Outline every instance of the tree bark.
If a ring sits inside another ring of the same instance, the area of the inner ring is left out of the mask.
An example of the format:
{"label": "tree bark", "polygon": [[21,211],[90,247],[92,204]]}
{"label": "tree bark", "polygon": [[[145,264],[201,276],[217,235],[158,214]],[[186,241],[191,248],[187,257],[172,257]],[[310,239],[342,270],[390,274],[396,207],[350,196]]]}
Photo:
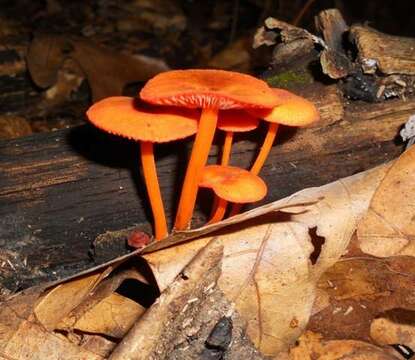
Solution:
{"label": "tree bark", "polygon": [[[139,149],[136,143],[109,136],[86,125],[75,128],[0,142],[0,249],[0,257],[4,265],[0,270],[1,283],[12,291],[44,280],[50,280],[75,273],[92,265],[90,254],[91,244],[98,236],[108,232],[146,224],[151,221],[143,182],[139,172]],[[415,101],[392,100],[376,104],[356,103],[346,106],[343,116],[340,99],[321,90],[309,88],[307,96],[317,103],[323,115],[320,123],[308,129],[283,128],[261,173],[268,186],[269,191],[264,203],[274,201],[306,187],[317,186],[367,169],[397,157],[404,147],[396,140],[399,129],[415,110]],[[173,219],[191,142],[156,146],[158,172],[168,218]],[[231,165],[249,167],[258,151],[265,132],[265,125],[254,132],[236,140],[231,159]],[[199,207],[194,217],[194,226],[201,225],[210,211],[211,194],[206,191],[200,194]],[[111,244],[111,237],[104,237],[108,243],[104,246],[110,252],[103,261],[127,251],[123,243]],[[214,145],[208,162],[216,162],[219,145]],[[340,120],[330,121],[330,113],[336,114]],[[219,133],[217,144],[221,144],[223,140]],[[124,241],[130,232],[125,231]]]}

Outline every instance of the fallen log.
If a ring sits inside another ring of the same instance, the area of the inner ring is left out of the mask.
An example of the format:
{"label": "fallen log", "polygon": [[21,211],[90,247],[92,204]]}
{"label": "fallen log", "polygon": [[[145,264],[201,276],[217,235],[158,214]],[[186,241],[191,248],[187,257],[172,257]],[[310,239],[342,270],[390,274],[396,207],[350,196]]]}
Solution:
{"label": "fallen log", "polygon": [[[13,291],[43,280],[50,280],[75,273],[92,265],[90,253],[91,244],[100,234],[145,224],[150,218],[142,182],[138,169],[138,148],[136,144],[103,134],[88,126],[82,126],[64,130],[0,142],[0,249],[0,280],[4,287]],[[346,105],[343,118],[334,122],[323,116],[323,120],[315,127],[299,130],[288,128],[283,129],[261,174],[268,184],[269,192],[264,202],[277,200],[303,188],[320,185],[372,167],[396,157],[402,150],[402,145],[396,140],[399,130],[410,115],[415,112],[415,101],[394,99],[386,102],[373,104],[357,103]],[[157,146],[157,165],[168,218],[173,219],[176,202],[186,163],[188,151],[191,144],[189,142],[170,146]],[[248,167],[255,155],[263,138],[265,126],[257,131],[237,141],[233,149],[232,165]],[[202,223],[210,210],[207,192],[201,195],[194,222],[195,226]],[[326,114],[340,105],[333,100],[332,105],[323,102],[322,98],[330,98],[323,92],[310,89],[310,98],[314,96],[321,109],[324,104]],[[127,251],[124,242],[115,246],[109,244],[109,252],[103,261]],[[212,150],[209,161],[215,163],[218,150],[217,144]]]}

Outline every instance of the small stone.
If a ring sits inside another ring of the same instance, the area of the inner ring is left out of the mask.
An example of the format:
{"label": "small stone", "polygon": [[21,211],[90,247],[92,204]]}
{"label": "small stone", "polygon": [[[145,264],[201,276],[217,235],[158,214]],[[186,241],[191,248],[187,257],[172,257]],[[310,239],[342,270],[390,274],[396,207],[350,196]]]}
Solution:
{"label": "small stone", "polygon": [[220,350],[225,351],[228,347],[232,339],[232,335],[233,325],[231,317],[222,317],[215,326],[211,332],[206,342],[206,347]]}

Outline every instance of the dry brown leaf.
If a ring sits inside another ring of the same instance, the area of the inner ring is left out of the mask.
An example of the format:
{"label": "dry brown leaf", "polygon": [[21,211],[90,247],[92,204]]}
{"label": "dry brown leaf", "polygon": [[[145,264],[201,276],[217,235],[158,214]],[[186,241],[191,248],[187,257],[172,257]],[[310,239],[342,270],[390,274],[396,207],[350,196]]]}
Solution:
{"label": "dry brown leaf", "polygon": [[363,258],[348,258],[342,259],[324,273],[318,283],[318,288],[329,296],[329,301],[327,305],[311,317],[307,328],[315,332],[321,333],[325,339],[355,339],[371,342],[370,328],[374,319],[385,312],[398,308],[415,310],[415,302],[414,298],[415,288],[415,259],[411,257],[394,257],[387,259],[369,257]]}
{"label": "dry brown leaf", "polygon": [[115,347],[117,343],[114,341],[102,336],[97,335],[83,334],[82,337],[82,341],[78,345],[82,348],[88,351],[99,355],[105,358],[107,358]]}
{"label": "dry brown leaf", "polygon": [[251,63],[250,62],[251,58],[249,50],[250,46],[251,38],[240,38],[227,46],[224,50],[214,55],[209,61],[207,65],[213,68],[224,69],[234,71],[245,72],[249,72]]}
{"label": "dry brown leaf", "polygon": [[158,73],[169,69],[166,63],[160,60],[142,55],[131,56],[106,48],[97,45],[86,39],[54,35],[37,35],[30,45],[26,59],[29,71],[34,82],[43,89],[49,87],[56,83],[59,70],[66,59],[70,58],[77,62],[87,78],[92,92],[92,97],[94,102],[109,96],[121,95],[125,85],[129,83],[147,80]]}
{"label": "dry brown leaf", "polygon": [[415,178],[415,146],[412,146],[403,154],[399,158],[390,169],[377,190],[371,202],[369,210],[367,214],[360,223],[357,230],[361,250],[365,253],[380,257],[385,257],[399,255],[408,255],[415,256],[415,194],[414,190]]}
{"label": "dry brown leaf", "polygon": [[22,322],[29,319],[34,305],[44,289],[40,287],[36,288],[32,288],[16,295],[1,303],[0,308],[0,354],[7,345],[8,341],[10,341],[18,330]]}
{"label": "dry brown leaf", "polygon": [[114,293],[104,299],[89,311],[85,313],[83,317],[78,320],[74,326],[74,329],[88,333],[97,334],[101,334],[115,338],[122,338],[141,315],[145,312],[145,308],[132,300],[116,293]]}
{"label": "dry brown leaf", "polygon": [[[93,291],[91,291],[82,298],[81,302],[77,305],[59,321],[59,323],[55,325],[57,330],[72,331],[76,325],[76,323],[82,319],[88,312],[93,311],[96,306],[104,300],[111,296],[124,281],[128,279],[134,279],[147,284],[146,280],[135,268],[119,271],[115,274],[113,274],[106,279],[100,282]],[[100,332],[97,326],[95,329],[97,333],[106,334],[103,327]],[[112,317],[111,311],[108,313],[102,314],[103,317]]]}
{"label": "dry brown leaf", "polygon": [[186,325],[183,324],[196,317],[199,312],[205,299],[209,297],[211,289],[216,286],[220,274],[221,262],[223,258],[223,245],[220,239],[214,239],[201,249],[198,253],[150,308],[136,323],[112,353],[109,360],[157,359],[166,359],[173,349],[174,341]]}
{"label": "dry brown leaf", "polygon": [[77,360],[81,359],[90,360],[100,360],[104,358],[89,351],[85,350],[78,346],[68,341],[61,335],[48,332],[40,326],[30,321],[23,320],[20,324],[18,328],[10,339],[0,349],[0,355],[7,359],[20,360],[28,359],[35,360],[59,360]]}
{"label": "dry brown leaf", "polygon": [[[46,286],[29,289],[10,298],[1,304],[0,311],[0,357],[4,355],[8,359],[100,359],[108,355],[116,343],[97,336],[71,336],[75,320],[80,318],[74,329],[91,332],[96,332],[111,337],[122,337],[144,309],[136,303],[112,292],[123,280],[132,278],[142,281],[141,276],[135,271],[130,270],[124,271],[106,280],[102,281],[116,265],[97,273],[92,273],[65,283],[60,284],[45,293]],[[62,321],[72,326],[63,328],[68,331],[68,336],[51,331],[60,326]],[[93,291],[92,298],[89,294]],[[103,295],[107,297],[102,300]]]}
{"label": "dry brown leaf", "polygon": [[[399,323],[387,318],[380,318],[373,320],[373,321],[370,327],[370,335],[374,342],[381,346],[399,344],[404,345],[412,349],[415,349],[415,323],[413,320],[408,323]],[[413,312],[412,314],[411,314],[413,319]]]}
{"label": "dry brown leaf", "polygon": [[289,360],[337,360],[341,359],[354,360],[397,360],[399,359],[383,349],[368,343],[352,340],[338,340],[326,341],[322,339],[321,335],[308,331],[299,338],[297,346],[290,351]]}
{"label": "dry brown leaf", "polygon": [[[247,333],[259,350],[266,356],[273,356],[294,342],[304,329],[310,316],[315,295],[315,285],[322,273],[336,262],[345,251],[359,219],[364,215],[375,190],[388,169],[388,164],[372,170],[352,176],[318,188],[306,189],[290,197],[240,215],[238,221],[251,219],[251,221],[240,222],[216,235],[224,242],[224,258],[219,286],[229,300],[234,302],[236,310],[247,322]],[[212,237],[207,236],[191,242],[145,255],[162,290],[168,286],[181,270]],[[317,262],[312,266],[310,259],[313,248],[310,237],[313,227],[318,237],[323,237],[325,241]],[[283,205],[288,207],[283,211],[291,214],[284,217],[272,210],[280,210]],[[309,204],[289,207],[292,203]],[[317,203],[310,205],[311,200],[320,199]],[[236,220],[231,218],[228,223]],[[269,215],[260,217],[264,213]]]}
{"label": "dry brown leaf", "polygon": [[35,317],[46,329],[50,331],[55,329],[60,321],[66,317],[71,311],[81,303],[100,282],[104,278],[112,271],[111,266],[101,273],[93,273],[75,280],[61,284],[51,290],[39,301],[34,310]]}

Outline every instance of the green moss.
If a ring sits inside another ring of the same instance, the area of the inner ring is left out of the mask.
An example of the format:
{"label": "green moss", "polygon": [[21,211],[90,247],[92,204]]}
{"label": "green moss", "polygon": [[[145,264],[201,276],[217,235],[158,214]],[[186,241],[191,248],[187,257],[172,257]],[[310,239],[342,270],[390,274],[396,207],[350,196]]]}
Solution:
{"label": "green moss", "polygon": [[312,76],[304,71],[287,71],[282,73],[275,75],[265,79],[268,84],[272,87],[290,88],[291,86],[298,85],[302,85],[309,84],[313,82]]}

